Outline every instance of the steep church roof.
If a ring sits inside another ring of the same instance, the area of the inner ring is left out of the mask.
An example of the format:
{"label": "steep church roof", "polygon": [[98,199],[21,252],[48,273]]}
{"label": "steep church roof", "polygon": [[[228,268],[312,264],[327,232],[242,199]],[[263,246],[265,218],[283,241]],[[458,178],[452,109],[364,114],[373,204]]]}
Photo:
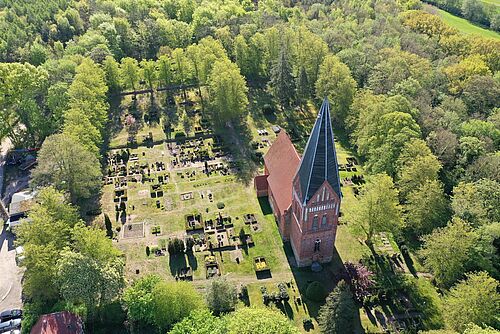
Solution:
{"label": "steep church roof", "polygon": [[283,214],[290,206],[292,202],[292,182],[300,162],[300,158],[286,132],[282,129],[267,153],[264,157],[265,165],[269,175],[267,179],[268,184],[278,207],[276,210]]}
{"label": "steep church roof", "polygon": [[324,182],[326,180],[337,194],[340,198],[341,194],[336,153],[333,132],[331,125],[330,108],[327,98],[325,98],[319,111],[318,116],[306,146],[296,177],[299,177],[301,193],[301,200],[305,203],[313,196]]}

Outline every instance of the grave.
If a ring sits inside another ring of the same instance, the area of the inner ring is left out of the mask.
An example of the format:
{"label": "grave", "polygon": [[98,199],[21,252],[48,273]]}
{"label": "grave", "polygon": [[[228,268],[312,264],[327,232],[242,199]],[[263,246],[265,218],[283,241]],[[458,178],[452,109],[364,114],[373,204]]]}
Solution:
{"label": "grave", "polygon": [[193,192],[185,192],[187,193],[182,193],[180,196],[182,201],[184,201],[194,199]]}
{"label": "grave", "polygon": [[124,225],[123,228],[123,237],[126,238],[135,238],[144,237],[144,223],[142,222],[140,223],[129,223]]}
{"label": "grave", "polygon": [[208,279],[215,276],[220,276],[221,274],[220,270],[219,265],[214,255],[205,255],[204,262],[205,262],[206,274],[206,278]]}

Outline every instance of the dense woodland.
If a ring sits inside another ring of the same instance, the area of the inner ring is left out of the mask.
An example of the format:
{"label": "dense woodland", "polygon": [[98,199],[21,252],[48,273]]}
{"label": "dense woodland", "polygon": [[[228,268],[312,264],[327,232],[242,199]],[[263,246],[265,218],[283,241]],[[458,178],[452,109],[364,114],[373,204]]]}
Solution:
{"label": "dense woodland", "polygon": [[[89,327],[98,332],[110,324],[126,322],[132,331],[139,324],[147,324],[163,333],[252,333],[247,319],[259,324],[259,333],[297,333],[280,312],[248,308],[221,316],[235,307],[231,295],[204,300],[193,287],[167,282],[151,275],[132,284],[124,282],[122,257],[101,229],[84,225],[78,207],[92,201],[101,186],[103,153],[112,133],[110,106],[121,93],[145,90],[151,94],[151,112],[143,117],[145,122],[160,122],[168,131],[173,115],[162,112],[155,94],[157,88],[195,87],[206,115],[215,129],[241,129],[247,112],[249,87],[268,91],[274,99],[273,113],[289,115],[328,96],[337,132],[346,133],[370,176],[358,196],[357,206],[344,209],[347,220],[353,223],[353,232],[369,243],[376,232],[393,231],[401,248],[418,255],[442,296],[437,300],[429,297],[417,287],[407,287],[422,297],[420,307],[425,319],[419,330],[436,330],[431,333],[496,333],[500,327],[499,266],[500,223],[500,40],[461,34],[424,10],[418,0],[261,1],[233,0],[37,0],[0,0],[0,139],[9,138],[16,148],[40,147],[37,166],[32,174],[32,186],[49,186],[39,193],[37,206],[30,212],[31,223],[18,230],[18,241],[25,246],[27,271],[23,283],[26,312],[23,330],[28,330],[40,313],[67,308],[85,316]],[[347,333],[350,311],[364,302],[364,298],[354,301],[350,289],[339,283],[321,312],[321,330],[325,333]],[[436,2],[448,10],[461,10],[469,0]],[[231,292],[231,283],[221,282],[208,288]],[[481,23],[498,28],[498,14]],[[393,276],[391,284],[407,285],[404,279]],[[379,285],[383,285],[383,275],[375,273]]]}

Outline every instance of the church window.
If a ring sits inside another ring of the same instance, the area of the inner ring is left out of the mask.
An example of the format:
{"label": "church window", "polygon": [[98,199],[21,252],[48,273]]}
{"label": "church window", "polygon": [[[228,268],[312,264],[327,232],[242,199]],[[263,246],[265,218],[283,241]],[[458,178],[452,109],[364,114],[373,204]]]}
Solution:
{"label": "church window", "polygon": [[318,228],[318,223],[319,219],[318,216],[314,216],[313,219],[312,228],[313,230],[317,230]]}
{"label": "church window", "polygon": [[327,216],[326,214],[322,216],[322,219],[321,226],[326,226],[327,224]]}
{"label": "church window", "polygon": [[320,200],[320,194],[317,194],[317,202],[321,201]]}
{"label": "church window", "polygon": [[320,239],[316,239],[316,240],[314,244],[314,252],[318,252],[320,251],[320,247],[321,241]]}

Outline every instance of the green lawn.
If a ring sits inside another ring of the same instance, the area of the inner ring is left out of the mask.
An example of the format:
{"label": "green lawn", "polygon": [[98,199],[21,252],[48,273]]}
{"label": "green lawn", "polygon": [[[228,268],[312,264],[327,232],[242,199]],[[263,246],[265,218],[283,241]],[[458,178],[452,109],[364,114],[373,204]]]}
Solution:
{"label": "green lawn", "polygon": [[473,24],[467,20],[456,16],[449,13],[443,10],[435,8],[438,10],[439,15],[446,23],[464,33],[469,34],[475,34],[480,35],[483,37],[500,39],[500,34],[494,31],[483,28]]}

